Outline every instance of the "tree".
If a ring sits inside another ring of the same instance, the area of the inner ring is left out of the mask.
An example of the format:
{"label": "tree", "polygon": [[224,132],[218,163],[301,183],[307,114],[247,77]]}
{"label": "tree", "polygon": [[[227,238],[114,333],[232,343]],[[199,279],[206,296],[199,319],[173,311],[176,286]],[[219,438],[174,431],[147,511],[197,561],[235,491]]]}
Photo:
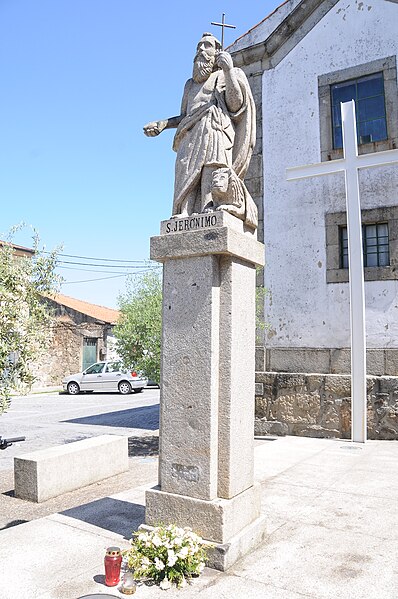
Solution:
{"label": "tree", "polygon": [[264,287],[263,283],[264,281],[264,271],[263,267],[256,267],[257,280],[255,302],[256,324],[256,344],[260,345],[264,345],[264,334],[267,329],[269,329],[269,324],[265,320],[265,300],[269,293],[268,289]]}
{"label": "tree", "polygon": [[32,386],[34,379],[32,365],[40,356],[47,347],[51,334],[51,323],[52,317],[43,297],[55,291],[59,278],[55,272],[57,251],[45,255],[39,248],[39,239],[36,233],[34,237],[33,252],[31,256],[17,256],[11,240],[17,228],[14,228],[8,236],[8,240],[0,245],[0,414],[6,410],[10,402],[11,392]]}
{"label": "tree", "polygon": [[125,365],[141,371],[149,378],[157,382],[160,382],[160,367],[162,291],[161,279],[158,273],[154,271],[149,272],[128,280],[126,292],[118,298],[121,316],[114,330],[117,341],[116,348]]}

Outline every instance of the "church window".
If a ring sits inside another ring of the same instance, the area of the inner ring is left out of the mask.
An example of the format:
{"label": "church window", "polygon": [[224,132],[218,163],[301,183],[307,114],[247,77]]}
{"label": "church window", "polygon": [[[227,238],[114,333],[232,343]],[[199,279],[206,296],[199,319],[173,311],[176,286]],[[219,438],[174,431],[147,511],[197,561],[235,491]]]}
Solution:
{"label": "church window", "polygon": [[389,150],[398,147],[398,89],[396,56],[390,56],[318,76],[318,94],[321,160],[325,161],[343,158],[342,141],[341,112],[340,103],[355,100],[356,109],[358,148],[359,154]]}
{"label": "church window", "polygon": [[388,223],[375,223],[377,224],[365,225],[363,227],[363,242],[364,264],[365,267],[383,266],[389,266],[389,248]]}
{"label": "church window", "polygon": [[[375,223],[373,224],[364,224],[362,227],[363,253],[364,267],[382,267],[389,266],[390,262],[389,257],[389,240],[388,223]],[[348,235],[346,226],[339,227],[340,235],[340,268],[348,269]]]}
{"label": "church window", "polygon": [[355,100],[357,128],[358,144],[382,141],[387,139],[387,129],[383,73],[379,72],[371,75],[331,85],[332,120],[333,134],[333,145],[334,149],[343,148],[342,137],[341,112],[340,103]]}
{"label": "church window", "polygon": [[[364,275],[366,281],[391,280],[398,280],[398,205],[394,205],[361,210],[363,249]],[[327,213],[325,217],[326,237],[326,283],[345,283],[349,281],[348,257],[347,216],[346,211]]]}

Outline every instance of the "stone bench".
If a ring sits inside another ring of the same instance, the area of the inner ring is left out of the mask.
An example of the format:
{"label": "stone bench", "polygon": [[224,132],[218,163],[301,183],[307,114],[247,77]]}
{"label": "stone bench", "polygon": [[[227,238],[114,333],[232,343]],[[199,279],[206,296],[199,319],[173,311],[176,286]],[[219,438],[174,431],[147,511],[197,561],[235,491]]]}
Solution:
{"label": "stone bench", "polygon": [[108,435],[99,436],[25,454],[14,458],[14,469],[15,497],[36,502],[41,502],[60,495],[94,483],[128,470],[128,437]]}

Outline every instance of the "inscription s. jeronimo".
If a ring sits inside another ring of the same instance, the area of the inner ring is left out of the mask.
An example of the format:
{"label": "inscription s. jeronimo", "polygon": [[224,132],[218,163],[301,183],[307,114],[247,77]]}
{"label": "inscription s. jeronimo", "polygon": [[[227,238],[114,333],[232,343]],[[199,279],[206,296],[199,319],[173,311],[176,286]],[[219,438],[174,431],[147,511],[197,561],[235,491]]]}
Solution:
{"label": "inscription s. jeronimo", "polygon": [[178,232],[187,231],[215,226],[217,223],[217,216],[214,214],[210,215],[204,215],[186,218],[182,218],[167,222],[166,229],[166,233]]}
{"label": "inscription s. jeronimo", "polygon": [[171,469],[171,473],[174,478],[182,479],[191,482],[199,482],[199,468],[195,466],[187,466],[179,464],[173,463]]}

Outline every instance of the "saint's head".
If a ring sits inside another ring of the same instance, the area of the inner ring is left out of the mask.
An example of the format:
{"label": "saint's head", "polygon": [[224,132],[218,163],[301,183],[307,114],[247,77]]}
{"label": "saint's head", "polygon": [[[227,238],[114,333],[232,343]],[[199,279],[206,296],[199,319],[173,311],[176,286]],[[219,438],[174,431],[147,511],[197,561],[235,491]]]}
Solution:
{"label": "saint's head", "polygon": [[204,82],[217,67],[216,62],[216,57],[221,49],[221,44],[211,33],[204,33],[197,46],[197,51],[194,59],[193,76],[194,81],[198,83]]}

